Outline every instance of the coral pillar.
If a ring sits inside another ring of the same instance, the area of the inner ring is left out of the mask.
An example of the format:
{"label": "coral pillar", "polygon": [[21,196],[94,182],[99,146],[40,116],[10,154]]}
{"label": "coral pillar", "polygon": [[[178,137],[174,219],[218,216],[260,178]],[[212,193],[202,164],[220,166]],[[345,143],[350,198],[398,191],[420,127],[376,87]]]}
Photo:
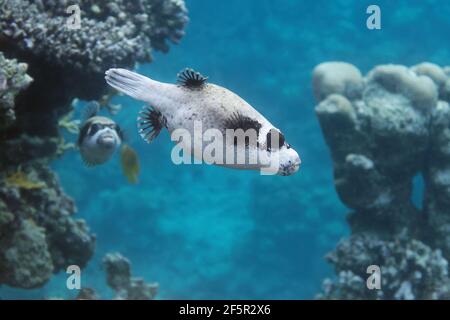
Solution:
{"label": "coral pillar", "polygon": [[[313,76],[314,95],[319,102],[315,109],[326,141],[331,151],[334,164],[335,187],[340,199],[352,210],[348,217],[352,233],[350,238],[342,240],[328,258],[334,265],[338,274],[338,281],[325,280],[323,298],[382,298],[387,299],[442,298],[448,295],[449,282],[447,260],[450,256],[449,244],[447,236],[450,225],[449,193],[450,179],[446,146],[450,142],[448,130],[449,121],[447,100],[449,88],[445,72],[437,66],[427,63],[409,68],[398,65],[387,65],[377,66],[364,77],[355,66],[341,62],[327,62],[316,67]],[[416,208],[411,200],[413,178],[418,174],[422,174],[426,182],[425,208]],[[370,290],[366,287],[367,269],[371,264],[381,267],[382,289]]]}

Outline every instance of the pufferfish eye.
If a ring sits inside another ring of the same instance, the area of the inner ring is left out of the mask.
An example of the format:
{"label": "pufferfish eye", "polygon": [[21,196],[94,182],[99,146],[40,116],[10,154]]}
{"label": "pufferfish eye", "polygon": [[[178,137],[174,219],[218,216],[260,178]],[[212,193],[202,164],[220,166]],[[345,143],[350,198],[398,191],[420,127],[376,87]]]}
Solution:
{"label": "pufferfish eye", "polygon": [[92,124],[90,128],[89,135],[92,136],[100,130],[104,128],[103,127],[101,124],[95,123],[93,124]]}
{"label": "pufferfish eye", "polygon": [[[285,138],[283,134],[277,130],[273,129],[272,129],[266,134],[267,148],[266,146],[267,151],[277,150],[281,148],[285,143]],[[274,138],[273,142],[272,140],[272,134]]]}

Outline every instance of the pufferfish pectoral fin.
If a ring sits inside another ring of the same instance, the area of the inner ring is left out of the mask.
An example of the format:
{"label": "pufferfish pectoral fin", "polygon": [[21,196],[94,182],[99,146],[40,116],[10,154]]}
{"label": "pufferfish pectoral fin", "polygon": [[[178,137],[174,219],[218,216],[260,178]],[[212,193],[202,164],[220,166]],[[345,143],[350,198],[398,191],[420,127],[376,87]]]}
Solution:
{"label": "pufferfish pectoral fin", "polygon": [[186,68],[179,73],[177,75],[177,83],[183,87],[191,89],[202,89],[205,84],[206,84],[208,77],[203,76],[202,74],[190,68]]}
{"label": "pufferfish pectoral fin", "polygon": [[162,129],[167,126],[167,121],[160,111],[158,111],[153,108],[149,106],[145,106],[139,113],[140,116],[138,117],[137,121],[139,133],[144,140],[148,143],[152,142],[159,134]]}

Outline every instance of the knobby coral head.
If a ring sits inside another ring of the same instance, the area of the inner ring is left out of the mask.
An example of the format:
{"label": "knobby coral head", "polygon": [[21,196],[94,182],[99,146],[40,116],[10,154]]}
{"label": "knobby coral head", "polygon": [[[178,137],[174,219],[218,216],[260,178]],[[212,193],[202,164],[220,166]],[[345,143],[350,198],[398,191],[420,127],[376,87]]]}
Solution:
{"label": "knobby coral head", "polygon": [[[327,62],[316,67],[313,76],[314,93],[319,103],[315,109],[326,141],[331,150],[334,166],[335,187],[342,201],[353,210],[349,217],[352,234],[350,238],[341,242],[329,258],[339,272],[339,282],[326,281],[324,298],[439,299],[447,298],[450,285],[447,268],[450,257],[450,245],[448,241],[450,192],[450,133],[448,129],[450,125],[450,67],[443,68],[430,63],[423,63],[410,68],[399,65],[378,65],[364,77],[354,65],[340,62]],[[381,268],[381,282],[384,288],[377,292],[369,292],[364,285],[366,277],[365,270],[370,264],[378,264]],[[424,204],[420,207],[414,205],[411,189],[417,173],[422,176],[427,187],[422,189]],[[409,252],[410,260],[403,256],[405,251]],[[426,221],[420,218],[426,216]]]}

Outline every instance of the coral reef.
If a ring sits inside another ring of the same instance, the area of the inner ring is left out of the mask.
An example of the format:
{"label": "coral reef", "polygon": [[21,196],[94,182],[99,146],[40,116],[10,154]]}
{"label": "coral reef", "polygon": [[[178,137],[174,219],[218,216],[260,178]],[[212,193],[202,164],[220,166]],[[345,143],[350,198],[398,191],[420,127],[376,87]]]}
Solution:
{"label": "coral reef", "polygon": [[63,193],[55,176],[46,166],[35,164],[21,168],[18,172],[2,173],[0,178],[0,283],[23,288],[33,288],[43,285],[51,276],[53,272],[64,270],[69,265],[74,264],[84,267],[94,253],[95,237],[89,233],[87,226],[83,220],[75,220],[71,217],[76,210],[73,201]]}
{"label": "coral reef", "polygon": [[[183,36],[183,29],[188,20],[185,6],[183,0],[146,0],[101,2],[87,0],[69,1],[0,0],[0,50],[7,58],[12,57],[28,64],[28,73],[35,81],[15,99],[17,119],[14,126],[5,131],[5,126],[0,128],[6,139],[1,140],[14,140],[16,145],[22,146],[30,159],[39,152],[27,145],[27,139],[21,135],[45,137],[47,142],[50,138],[58,136],[58,119],[71,110],[71,101],[75,98],[87,100],[97,100],[109,95],[103,78],[104,70],[116,66],[132,68],[138,62],[149,62],[151,49],[167,50],[167,39],[176,42]],[[80,28],[73,30],[67,27],[69,16],[66,11],[70,5],[79,5],[81,12]],[[47,157],[54,155],[56,144],[52,143],[42,156]],[[2,150],[10,151],[9,145],[2,145]],[[24,64],[19,64],[20,70],[24,69]]]}
{"label": "coral reef", "polygon": [[99,297],[95,290],[91,288],[81,288],[79,293],[76,298],[78,300],[99,300]]}
{"label": "coral reef", "polygon": [[118,253],[110,253],[105,256],[103,260],[103,264],[106,272],[108,285],[116,292],[116,299],[145,300],[154,299],[157,293],[158,288],[158,284],[148,284],[141,278],[135,278],[131,277],[131,265],[128,259],[127,259]]}
{"label": "coral reef", "polygon": [[[133,278],[131,275],[131,264],[129,260],[119,253],[118,252],[106,254],[103,259],[103,266],[106,273],[106,277],[107,285],[116,292],[114,299],[121,300],[153,300],[157,294],[158,288],[158,284],[148,284],[141,278]],[[95,289],[88,287],[83,287],[79,292],[76,298],[78,300],[97,300],[101,298],[98,294]]]}
{"label": "coral reef", "polygon": [[[336,284],[329,280],[324,281],[324,293],[318,298],[337,299],[450,299],[450,283],[448,275],[448,264],[440,250],[433,250],[422,242],[408,237],[404,234],[394,237],[392,241],[384,241],[374,234],[360,233],[340,242],[335,252],[331,253],[327,258],[335,267],[339,275]],[[367,267],[374,264],[381,266],[381,290],[368,290],[366,284],[366,280],[369,276],[366,272]]]}
{"label": "coral reef", "polygon": [[28,87],[32,80],[32,79],[26,72],[28,66],[24,63],[19,63],[14,59],[10,60],[5,58],[3,54],[0,51],[0,128],[6,128],[12,124],[15,119],[14,104],[14,100],[18,93]]}
{"label": "coral reef", "polygon": [[[448,163],[450,153],[449,114],[449,75],[437,65],[425,63],[409,68],[398,65],[378,65],[363,78],[357,68],[349,64],[338,62],[327,62],[316,67],[313,76],[314,93],[319,103],[315,109],[327,144],[330,148],[334,164],[334,176],[337,193],[344,204],[353,210],[348,217],[352,233],[351,237],[339,243],[336,250],[327,257],[334,266],[339,275],[337,282],[325,281],[323,298],[437,299],[449,297],[450,284],[447,261],[450,257],[450,212],[448,208],[450,201],[450,173]],[[381,269],[382,290],[368,290],[365,283],[368,276],[366,270],[369,265],[379,265]],[[411,198],[414,177],[421,174],[425,182],[423,209],[416,207]]]}
{"label": "coral reef", "polygon": [[[78,97],[85,98],[82,93],[87,90],[96,95],[104,71],[113,66],[133,67],[136,61],[151,61],[151,48],[168,51],[167,39],[177,43],[184,34],[183,28],[187,22],[187,11],[183,0],[141,0],[129,1],[123,0],[109,1],[75,0],[77,1],[59,0],[44,1],[38,0],[0,0],[0,28],[2,36],[0,50],[11,52],[22,57],[27,61],[40,62],[42,72],[56,71],[55,80],[67,82],[68,91],[76,90]],[[79,28],[69,28],[70,18],[67,9],[74,5],[79,5],[80,11]],[[87,83],[77,82],[81,80],[91,80]]]}
{"label": "coral reef", "polygon": [[[184,0],[121,0],[100,2],[88,0],[69,1],[65,0],[0,0],[0,150],[0,284],[23,288],[41,287],[53,274],[72,264],[84,267],[94,253],[95,238],[89,231],[84,221],[72,219],[76,209],[72,200],[64,194],[56,177],[48,167],[48,163],[74,145],[65,142],[60,132],[61,127],[75,132],[77,124],[72,121],[69,112],[73,110],[72,101],[76,99],[97,100],[112,112],[117,112],[120,107],[108,105],[112,93],[107,87],[102,76],[105,69],[115,66],[132,68],[139,62],[150,62],[152,49],[168,51],[167,41],[178,42],[184,34],[183,30],[188,20]],[[78,4],[81,11],[79,28],[69,28],[67,24],[74,12],[68,12],[67,7]],[[129,296],[149,289],[142,282],[130,280]]]}
{"label": "coral reef", "polygon": [[[2,251],[0,278],[2,282],[12,286],[17,286],[27,288],[31,288],[44,284],[51,276],[54,268],[47,243],[44,229],[38,226],[31,219],[21,221],[20,226],[8,237],[2,236],[2,240],[0,244]],[[3,228],[8,227],[3,224]]]}

